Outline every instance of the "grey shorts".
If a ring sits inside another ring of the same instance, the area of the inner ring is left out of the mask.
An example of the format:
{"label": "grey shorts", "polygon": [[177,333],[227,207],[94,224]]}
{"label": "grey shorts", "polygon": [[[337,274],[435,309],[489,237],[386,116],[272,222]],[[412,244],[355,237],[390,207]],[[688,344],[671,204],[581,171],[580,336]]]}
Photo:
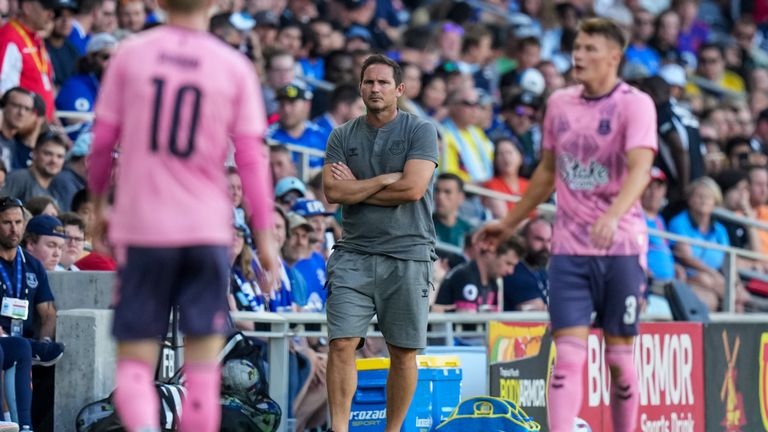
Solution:
{"label": "grey shorts", "polygon": [[381,255],[368,255],[337,249],[330,256],[327,265],[327,300],[326,305],[329,339],[357,337],[365,339],[370,322],[375,314],[378,318],[378,325],[386,341],[390,344],[401,348],[420,349],[426,347],[426,335],[429,306],[429,292],[431,285],[432,262],[403,260]]}

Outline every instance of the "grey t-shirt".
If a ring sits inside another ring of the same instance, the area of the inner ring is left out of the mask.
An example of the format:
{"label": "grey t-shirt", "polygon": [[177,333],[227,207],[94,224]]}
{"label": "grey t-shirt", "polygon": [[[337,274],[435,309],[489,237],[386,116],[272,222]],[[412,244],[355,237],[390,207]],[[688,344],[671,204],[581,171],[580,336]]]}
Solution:
{"label": "grey t-shirt", "polygon": [[[358,180],[367,179],[383,174],[403,171],[407,160],[414,159],[427,160],[438,163],[437,131],[433,124],[400,110],[395,120],[378,129],[371,126],[362,116],[348,122],[332,131],[327,144],[325,163],[344,162]],[[343,205],[342,210],[343,237],[335,244],[336,248],[367,254],[378,254],[406,260],[429,261],[436,259],[434,249],[436,235],[432,218],[433,206],[432,193],[433,179],[426,192],[419,201],[388,207],[365,204]]]}
{"label": "grey t-shirt", "polygon": [[59,200],[57,196],[49,190],[40,185],[30,171],[30,169],[19,169],[10,173],[7,178],[4,187],[0,191],[0,195],[5,196],[9,196],[17,198],[25,202],[34,197],[39,196],[48,196],[54,199],[59,206]]}

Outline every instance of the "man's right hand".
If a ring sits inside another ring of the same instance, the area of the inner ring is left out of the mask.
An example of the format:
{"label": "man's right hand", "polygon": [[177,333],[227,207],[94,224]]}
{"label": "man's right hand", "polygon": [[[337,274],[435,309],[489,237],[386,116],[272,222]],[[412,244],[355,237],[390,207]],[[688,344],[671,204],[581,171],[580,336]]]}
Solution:
{"label": "man's right hand", "polygon": [[479,228],[473,237],[473,243],[479,246],[480,250],[485,251],[495,251],[499,244],[514,234],[514,231],[505,224],[503,222],[495,221],[486,224]]}

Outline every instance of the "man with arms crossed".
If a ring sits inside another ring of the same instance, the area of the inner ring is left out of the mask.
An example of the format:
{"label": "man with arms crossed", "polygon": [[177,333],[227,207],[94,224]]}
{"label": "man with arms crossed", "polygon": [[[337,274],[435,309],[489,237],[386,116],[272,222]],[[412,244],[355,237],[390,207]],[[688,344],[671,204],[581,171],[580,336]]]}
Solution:
{"label": "man with arms crossed", "polygon": [[329,139],[323,174],[324,192],[329,202],[343,204],[342,235],[328,261],[327,311],[330,347],[327,375],[328,394],[333,432],[348,432],[351,404],[357,382],[355,351],[363,345],[371,318],[376,314],[391,357],[391,365],[386,388],[387,404],[386,432],[399,432],[417,384],[416,352],[425,347],[432,260],[436,259],[434,251],[435,233],[432,217],[432,180],[438,157],[436,129],[432,124],[397,108],[397,100],[405,90],[399,65],[384,55],[371,55],[362,66],[360,89],[368,113],[333,130]]}
{"label": "man with arms crossed", "polygon": [[490,224],[479,232],[479,241],[486,241],[486,247],[510,236],[521,221],[556,189],[558,200],[550,266],[550,319],[557,352],[555,365],[549,387],[549,425],[552,432],[571,432],[582,401],[582,373],[587,354],[587,339],[592,311],[597,313],[597,325],[603,329],[606,341],[605,359],[611,371],[611,407],[614,432],[628,432],[636,430],[639,392],[633,358],[633,341],[638,332],[639,301],[645,277],[638,258],[647,250],[647,233],[639,198],[650,179],[650,170],[657,146],[655,107],[649,96],[619,80],[617,73],[625,43],[622,31],[613,23],[604,19],[588,19],[581,24],[574,46],[574,78],[582,84],[555,92],[550,98],[544,124],[542,159],[522,200],[501,222]]}
{"label": "man with arms crossed", "polygon": [[[208,33],[208,11],[214,0],[167,0],[160,3],[168,15],[168,24],[136,36],[121,46],[111,60],[95,110],[93,150],[89,162],[89,187],[96,204],[96,235],[101,235],[105,225],[103,208],[113,164],[111,155],[118,142],[120,146],[120,166],[116,178],[115,204],[109,219],[109,241],[115,248],[120,281],[113,332],[118,342],[115,405],[125,428],[131,432],[160,431],[158,398],[153,381],[159,338],[166,334],[172,305],[180,305],[180,328],[186,336],[184,358],[187,391],[179,431],[218,432],[220,425],[220,375],[217,356],[223,344],[222,334],[227,330],[229,261],[232,240],[233,204],[228,192],[225,166],[230,138],[235,145],[235,158],[242,179],[244,195],[250,205],[254,238],[260,261],[267,275],[276,272],[276,248],[272,240],[272,185],[263,142],[265,112],[256,75],[246,58]],[[272,281],[263,281],[262,287],[269,289]]]}

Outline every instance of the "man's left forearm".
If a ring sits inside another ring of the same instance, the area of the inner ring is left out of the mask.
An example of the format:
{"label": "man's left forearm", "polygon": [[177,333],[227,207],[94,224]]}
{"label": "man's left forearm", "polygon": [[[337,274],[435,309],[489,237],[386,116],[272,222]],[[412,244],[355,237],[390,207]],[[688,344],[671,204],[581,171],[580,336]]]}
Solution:
{"label": "man's left forearm", "polygon": [[389,185],[362,201],[367,204],[392,207],[407,203],[416,201],[422,197],[425,190],[420,193],[417,191],[415,186],[411,184],[406,180],[402,179]]}

